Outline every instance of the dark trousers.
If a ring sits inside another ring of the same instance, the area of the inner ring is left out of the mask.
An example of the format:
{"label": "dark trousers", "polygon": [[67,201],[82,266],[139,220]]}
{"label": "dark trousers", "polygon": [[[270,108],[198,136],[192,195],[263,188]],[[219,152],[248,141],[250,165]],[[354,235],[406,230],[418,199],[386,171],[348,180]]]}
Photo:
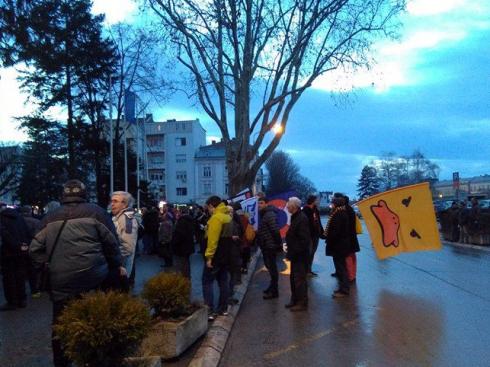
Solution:
{"label": "dark trousers", "polygon": [[24,268],[28,269],[28,277],[30,288],[31,294],[38,293],[40,290],[41,273],[39,269],[34,266],[30,260],[26,260],[26,267]]}
{"label": "dark trousers", "polygon": [[217,280],[219,289],[219,295],[218,312],[227,310],[229,293],[228,272],[225,268],[208,268],[205,263],[203,270],[202,281],[203,294],[204,300],[210,311],[214,311],[214,293],[213,289],[214,285],[214,281]]}
{"label": "dark trousers", "polygon": [[241,249],[241,258],[242,262],[241,267],[243,269],[247,269],[251,256],[251,248],[248,246],[246,246]]}
{"label": "dark trousers", "polygon": [[25,267],[26,259],[20,256],[14,256],[10,257],[2,257],[1,265],[3,282],[4,294],[6,301],[11,305],[18,306],[26,302],[26,291],[25,287],[26,277],[26,271]]}
{"label": "dark trousers", "polygon": [[271,293],[278,293],[278,271],[276,261],[276,252],[268,250],[262,250],[263,256],[264,264],[267,269],[271,277],[270,284],[267,290]]}
{"label": "dark trousers", "polygon": [[307,306],[308,302],[307,289],[307,280],[306,263],[303,258],[298,260],[292,260],[291,263],[290,284],[291,288],[291,303],[298,305],[302,305]]}
{"label": "dark trousers", "polygon": [[346,264],[346,257],[344,256],[333,256],[333,259],[339,283],[339,289],[340,291],[345,293],[349,293],[350,285],[349,286],[348,274]]}
{"label": "dark trousers", "polygon": [[189,256],[181,256],[175,255],[174,258],[176,270],[184,276],[189,279],[191,279],[190,258]]}
{"label": "dark trousers", "polygon": [[315,254],[317,250],[319,241],[319,237],[315,237],[317,236],[311,238],[311,247],[309,253],[307,268],[307,273],[311,273],[312,271],[312,262],[313,264]]}
{"label": "dark trousers", "polygon": [[[53,362],[55,367],[66,367],[70,365],[69,359],[65,355],[61,343],[53,329],[52,334],[52,340]],[[53,302],[53,311],[52,326],[56,324],[59,317],[62,313],[68,303],[68,300],[59,301]]]}

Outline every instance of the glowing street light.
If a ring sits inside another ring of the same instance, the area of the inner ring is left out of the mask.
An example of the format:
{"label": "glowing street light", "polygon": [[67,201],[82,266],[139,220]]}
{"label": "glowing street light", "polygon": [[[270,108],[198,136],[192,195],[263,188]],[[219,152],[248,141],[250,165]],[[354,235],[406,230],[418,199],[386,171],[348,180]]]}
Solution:
{"label": "glowing street light", "polygon": [[282,133],[283,132],[283,128],[282,128],[281,124],[277,123],[278,124],[275,124],[271,130],[277,135]]}

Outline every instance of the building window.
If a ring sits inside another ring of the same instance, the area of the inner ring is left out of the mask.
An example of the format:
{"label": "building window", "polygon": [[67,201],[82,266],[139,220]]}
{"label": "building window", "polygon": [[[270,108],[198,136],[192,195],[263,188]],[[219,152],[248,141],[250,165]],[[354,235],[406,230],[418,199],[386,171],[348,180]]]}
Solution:
{"label": "building window", "polygon": [[203,183],[203,194],[211,194],[211,183]]}
{"label": "building window", "polygon": [[175,143],[176,146],[186,146],[186,138],[184,137],[178,137],[180,138],[176,138]]}
{"label": "building window", "polygon": [[146,138],[146,140],[147,146],[152,147],[156,147],[158,146],[163,147],[164,145],[164,134],[156,134],[154,135],[148,135]]}
{"label": "building window", "polygon": [[229,185],[227,182],[225,185],[225,194],[228,194],[229,186]]}
{"label": "building window", "polygon": [[178,171],[177,170],[176,175],[177,180],[179,180],[184,183],[186,183],[187,179],[187,176],[186,171]]}
{"label": "building window", "polygon": [[149,177],[151,181],[164,181],[165,179],[165,170],[149,170]]}
{"label": "building window", "polygon": [[164,152],[149,152],[148,155],[148,162],[151,164],[164,164],[165,156]]}
{"label": "building window", "polygon": [[211,167],[209,166],[204,166],[203,169],[203,176],[206,177],[211,177]]}
{"label": "building window", "polygon": [[186,161],[186,154],[176,154],[176,163],[185,163]]}
{"label": "building window", "polygon": [[183,187],[185,188],[176,188],[177,196],[186,196],[187,194],[187,188]]}

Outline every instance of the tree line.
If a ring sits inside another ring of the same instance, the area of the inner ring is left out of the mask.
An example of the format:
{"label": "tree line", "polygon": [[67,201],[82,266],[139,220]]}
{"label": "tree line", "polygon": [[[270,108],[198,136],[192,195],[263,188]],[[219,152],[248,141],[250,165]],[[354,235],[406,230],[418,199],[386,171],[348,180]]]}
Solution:
{"label": "tree line", "polygon": [[432,183],[438,180],[440,170],[438,165],[429,159],[419,150],[415,150],[411,155],[399,156],[392,152],[383,155],[369,165],[365,165],[362,170],[357,186],[357,192],[360,200],[372,195],[395,188],[427,181]]}

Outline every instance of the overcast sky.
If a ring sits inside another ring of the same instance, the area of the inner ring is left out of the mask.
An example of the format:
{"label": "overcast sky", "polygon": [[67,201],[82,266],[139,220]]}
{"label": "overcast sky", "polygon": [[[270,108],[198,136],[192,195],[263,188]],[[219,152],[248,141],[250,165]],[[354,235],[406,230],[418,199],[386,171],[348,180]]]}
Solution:
{"label": "overcast sky", "polygon": [[[347,76],[331,75],[320,81],[302,97],[291,114],[286,133],[278,148],[290,153],[301,169],[301,173],[310,178],[319,190],[342,191],[354,196],[362,167],[384,152],[394,152],[401,155],[411,154],[417,148],[441,167],[440,179],[449,179],[454,171],[459,171],[462,178],[490,173],[490,0],[416,0],[409,3],[399,43],[378,43],[375,53],[378,63],[370,73],[365,72]],[[2,100],[0,119],[2,126],[1,141],[23,140],[11,117],[24,114],[23,98],[18,91],[14,70],[1,70],[0,93]],[[187,99],[176,97],[165,106],[153,112],[156,119],[190,119],[199,118],[210,136],[217,135],[217,129],[202,112],[192,107]],[[95,12],[105,12],[109,23],[134,18],[137,10],[130,0],[94,0]],[[355,87],[346,98],[335,98],[335,91],[347,85]]]}

